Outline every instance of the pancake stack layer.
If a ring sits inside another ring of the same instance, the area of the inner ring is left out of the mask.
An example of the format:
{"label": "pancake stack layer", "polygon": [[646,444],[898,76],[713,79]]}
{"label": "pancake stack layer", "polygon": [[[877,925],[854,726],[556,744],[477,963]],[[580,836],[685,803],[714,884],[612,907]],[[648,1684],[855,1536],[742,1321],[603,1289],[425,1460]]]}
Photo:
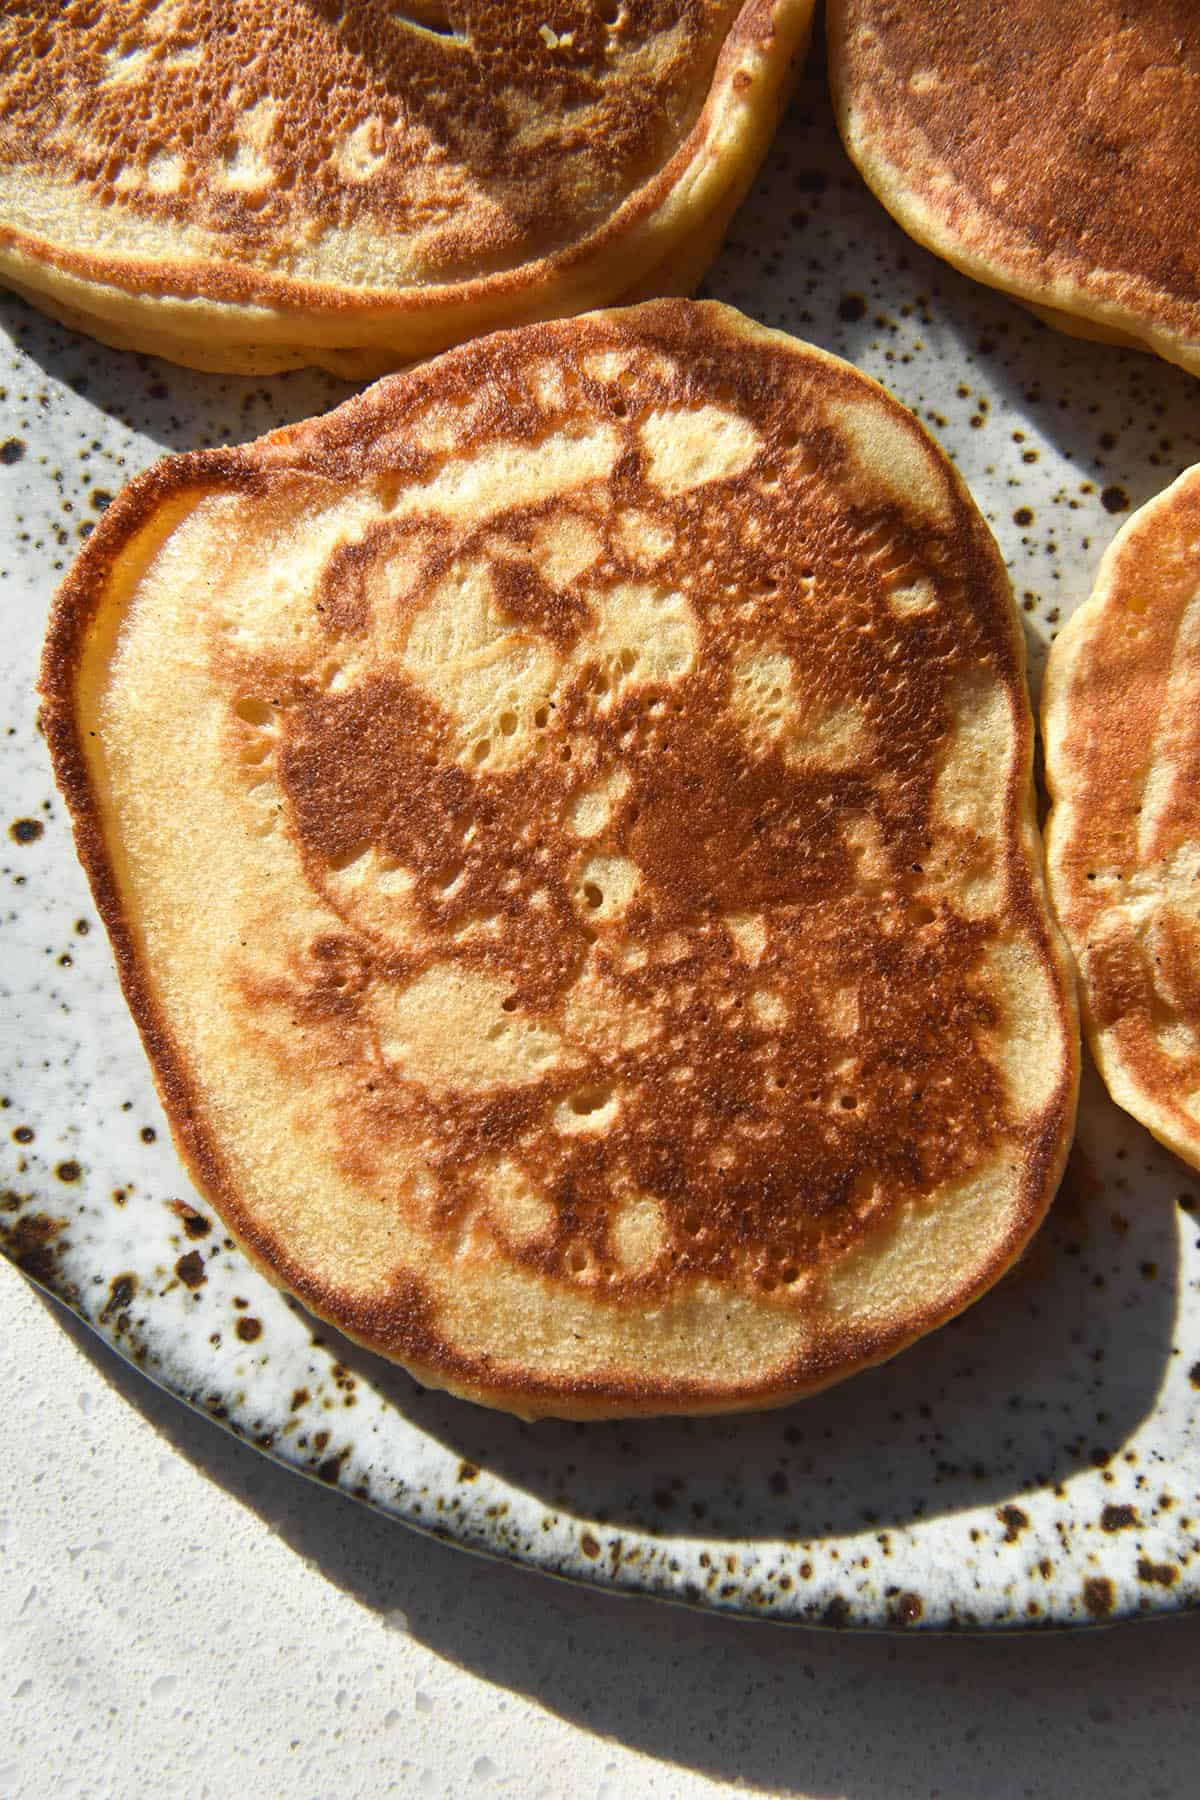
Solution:
{"label": "pancake stack layer", "polygon": [[707,267],[766,150],[808,34],[814,0],[620,0],[620,4],[471,0],[348,0],[337,6],[309,0],[8,0],[0,10],[0,279],[59,319],[119,348],[147,351],[196,368],[261,374],[315,363],[354,379],[383,372],[492,328],[650,295],[690,291]]}

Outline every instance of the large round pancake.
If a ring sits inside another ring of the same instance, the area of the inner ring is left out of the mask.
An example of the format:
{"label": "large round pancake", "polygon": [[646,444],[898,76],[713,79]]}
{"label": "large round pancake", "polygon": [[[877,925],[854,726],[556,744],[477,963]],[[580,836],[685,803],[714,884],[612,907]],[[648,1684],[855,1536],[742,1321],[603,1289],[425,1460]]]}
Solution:
{"label": "large round pancake", "polygon": [[1054,802],[1046,828],[1051,898],[1079,969],[1083,1020],[1096,1061],[1114,1099],[1180,1156],[1200,1168],[1200,470],[1197,466],[1136,512],[1119,531],[1100,565],[1095,590],[1054,642],[1046,669],[1043,704],[1047,783]]}
{"label": "large round pancake", "polygon": [[106,512],[59,595],[43,662],[44,726],[86,863],[183,1157],[244,1247],[312,1309],[434,1384],[529,1416],[708,1411],[778,1404],[891,1355],[974,1300],[1020,1253],[1054,1193],[1073,1124],[1079,1047],[1073,992],[1046,906],[1033,801],[1022,639],[998,550],[955,473],[910,414],[851,366],[716,306],[672,301],[497,334],[383,383],[330,414],[249,445],[170,459],[133,483]]}
{"label": "large round pancake", "polygon": [[197,368],[262,373],[317,363],[351,379],[378,374],[487,330],[696,284],[765,153],[797,59],[806,45],[814,0],[622,0],[617,4],[412,0],[404,6],[354,0],[335,8],[305,1],[111,0],[103,6],[62,8],[57,0],[22,0],[0,10],[0,280],[60,319],[120,348],[149,351]]}
{"label": "large round pancake", "polygon": [[1074,333],[1145,348],[1200,374],[1200,224],[1194,199],[1200,184],[1200,10],[1175,0],[1076,0],[1056,7],[1039,0],[939,0],[907,8],[882,0],[830,0],[828,20],[831,73],[842,139],[873,191],[913,237],[966,273],[1028,303],[1046,322]]}

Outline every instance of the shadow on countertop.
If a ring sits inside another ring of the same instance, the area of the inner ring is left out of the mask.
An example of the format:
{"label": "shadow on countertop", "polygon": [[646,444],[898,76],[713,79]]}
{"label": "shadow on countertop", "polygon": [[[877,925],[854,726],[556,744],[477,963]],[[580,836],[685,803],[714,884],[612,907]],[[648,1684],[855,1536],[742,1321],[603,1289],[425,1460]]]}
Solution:
{"label": "shadow on countertop", "polygon": [[[695,1613],[677,1607],[583,1590],[438,1545],[273,1464],[152,1385],[56,1305],[54,1313],[81,1353],[180,1455],[254,1514],[328,1583],[450,1664],[661,1763],[759,1792],[883,1800],[970,1795],[976,1800],[1023,1800],[1029,1796],[1125,1796],[1174,1800],[1193,1789],[1198,1739],[1192,1677],[1200,1659],[1200,1619],[1194,1617],[1068,1636],[908,1638],[812,1632]],[[945,1732],[948,1691],[961,1706],[961,1731]]]}

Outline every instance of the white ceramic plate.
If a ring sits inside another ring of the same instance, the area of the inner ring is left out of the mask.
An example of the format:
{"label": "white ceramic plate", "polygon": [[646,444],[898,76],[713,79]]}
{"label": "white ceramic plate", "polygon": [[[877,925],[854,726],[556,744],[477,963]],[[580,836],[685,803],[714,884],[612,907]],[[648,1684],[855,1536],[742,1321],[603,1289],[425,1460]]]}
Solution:
{"label": "white ceramic plate", "polygon": [[[1078,1149],[1049,1223],[1024,1263],[968,1315],[887,1366],[784,1413],[716,1422],[527,1426],[430,1392],[316,1324],[254,1274],[180,1173],[36,731],[32,684],[49,598],[82,535],[120,483],[163,451],[251,438],[273,425],[329,408],[347,391],[316,374],[254,382],[198,375],[102,349],[0,296],[11,347],[0,349],[0,585],[5,613],[2,1027],[0,1038],[5,1242],[14,1260],[159,1382],[293,1468],[336,1484],[401,1520],[468,1546],[581,1580],[780,1619],[841,1625],[972,1628],[1094,1621],[1194,1604],[1200,1591],[1200,1438],[1193,1419],[1200,1378],[1200,1180],[1109,1104],[1093,1075],[1085,1083]],[[912,407],[956,460],[998,537],[1027,617],[1035,682],[1045,642],[1083,596],[1120,517],[1200,457],[1200,391],[1188,376],[1147,357],[1079,343],[1044,330],[1008,301],[970,284],[908,242],[869,195],[839,148],[821,84],[803,90],[707,289],[757,317],[852,358]]]}

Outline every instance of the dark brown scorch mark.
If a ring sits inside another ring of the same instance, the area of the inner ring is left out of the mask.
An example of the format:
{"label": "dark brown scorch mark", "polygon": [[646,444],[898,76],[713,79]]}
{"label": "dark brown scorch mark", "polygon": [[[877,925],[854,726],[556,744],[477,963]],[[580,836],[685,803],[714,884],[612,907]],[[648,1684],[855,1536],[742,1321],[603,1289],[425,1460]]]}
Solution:
{"label": "dark brown scorch mark", "polygon": [[1178,1581],[1179,1570],[1175,1564],[1165,1562],[1157,1563],[1145,1557],[1138,1559],[1137,1572],[1139,1580],[1147,1584],[1170,1587]]}
{"label": "dark brown scorch mark", "polygon": [[895,1622],[903,1626],[917,1624],[923,1616],[924,1604],[920,1595],[914,1592],[905,1592],[900,1595],[892,1609],[892,1616]]}
{"label": "dark brown scorch mark", "polygon": [[[40,1212],[21,1215],[11,1224],[0,1220],[0,1239],[5,1251],[20,1268],[43,1286],[54,1286],[56,1241],[65,1228],[67,1221]],[[14,1195],[12,1200],[19,1204]]]}
{"label": "dark brown scorch mark", "polygon": [[1022,1531],[1029,1526],[1029,1516],[1017,1505],[1006,1505],[998,1510],[998,1517],[1005,1528],[1004,1543],[1013,1543],[1017,1541]]}
{"label": "dark brown scorch mark", "polygon": [[137,1276],[132,1272],[126,1272],[115,1277],[110,1281],[108,1298],[103,1309],[99,1315],[99,1322],[104,1324],[126,1311],[137,1293],[139,1285]]}
{"label": "dark brown scorch mark", "polygon": [[197,1249],[185,1254],[178,1259],[175,1265],[175,1274],[185,1286],[194,1289],[203,1284],[207,1279],[202,1255]]}
{"label": "dark brown scorch mark", "polygon": [[169,1203],[170,1208],[180,1220],[187,1236],[194,1239],[202,1239],[210,1233],[212,1228],[211,1220],[186,1202],[179,1200],[174,1200]]}
{"label": "dark brown scorch mark", "polygon": [[[786,1290],[896,1206],[978,1164],[1013,1127],[987,1041],[999,1019],[978,972],[994,925],[961,916],[925,872],[941,829],[931,809],[958,676],[1015,680],[1008,641],[961,572],[991,584],[990,550],[960,536],[951,553],[937,524],[893,505],[848,512],[839,488],[837,439],[821,440],[825,463],[795,454],[795,433],[765,378],[740,372],[753,391],[734,397],[763,430],[762,480],[669,496],[645,480],[637,430],[650,400],[628,389],[618,419],[627,447],[592,523],[606,545],[606,580],[629,579],[611,530],[613,503],[651,511],[671,548],[652,576],[662,597],[686,592],[697,639],[692,668],[674,682],[651,682],[618,658],[584,660],[536,715],[537,752],[515,769],[462,766],[448,714],[395,663],[338,691],[246,661],[239,691],[270,693],[279,734],[277,772],[310,880],[346,927],[312,944],[308,967],[272,994],[329,1036],[342,1064],[372,1070],[356,1088],[345,1157],[365,1177],[390,1145],[420,1145],[448,1230],[477,1202],[481,1166],[508,1157],[552,1203],[554,1233],[513,1256],[557,1274],[569,1253],[617,1276],[609,1233],[615,1183],[656,1196],[668,1220],[671,1256],[639,1279],[653,1287],[705,1274]],[[641,1046],[593,1051],[566,1074],[490,1091],[440,1094],[380,1066],[365,1001],[377,983],[401,985],[446,959],[504,982],[512,1009],[551,1021],[584,974],[600,978],[625,1015],[658,1027]],[[861,712],[870,760],[805,761],[773,743],[751,746],[731,707],[738,657],[757,648],[787,654],[795,670],[797,720],[811,706]],[[571,649],[590,614],[586,584],[557,591],[521,560],[537,511],[523,506],[466,529],[455,555],[488,557],[493,602],[520,632]],[[617,769],[626,781],[602,834],[585,848],[634,862],[639,886],[616,928],[579,902],[580,841],[567,826],[575,799]],[[389,523],[328,568],[320,613],[332,638],[363,633],[369,608],[383,606],[396,533]],[[340,899],[335,874],[368,850],[416,875],[411,897],[425,948],[391,941]],[[545,1131],[547,1109],[616,1093],[621,1104],[602,1136]],[[406,572],[396,632],[445,570],[447,547],[430,539]],[[940,604],[899,617],[887,597],[897,580],[930,582]],[[725,919],[761,914],[766,942],[757,964],[741,954]],[[686,394],[653,393],[655,405],[697,398],[703,363]],[[830,1015],[840,993],[854,996],[855,1018]]]}
{"label": "dark brown scorch mark", "polygon": [[1083,1603],[1087,1611],[1093,1618],[1100,1619],[1110,1615],[1115,1605],[1115,1590],[1112,1581],[1105,1577],[1092,1577],[1084,1581],[1082,1592]]}

